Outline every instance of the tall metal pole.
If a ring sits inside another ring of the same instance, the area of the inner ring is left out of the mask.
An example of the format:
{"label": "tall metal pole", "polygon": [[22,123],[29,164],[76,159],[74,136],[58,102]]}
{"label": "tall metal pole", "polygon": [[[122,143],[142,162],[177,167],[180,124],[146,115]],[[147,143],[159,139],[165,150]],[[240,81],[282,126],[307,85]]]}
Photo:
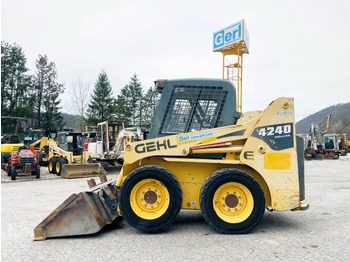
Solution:
{"label": "tall metal pole", "polygon": [[222,53],[223,55],[222,70],[222,79],[225,79],[225,71],[224,73],[225,69],[225,55],[226,54]]}

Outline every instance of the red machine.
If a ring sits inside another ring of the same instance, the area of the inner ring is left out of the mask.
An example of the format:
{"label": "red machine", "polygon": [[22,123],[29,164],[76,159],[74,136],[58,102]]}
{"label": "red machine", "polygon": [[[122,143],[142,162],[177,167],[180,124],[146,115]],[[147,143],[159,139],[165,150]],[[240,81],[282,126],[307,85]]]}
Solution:
{"label": "red machine", "polygon": [[8,167],[8,175],[11,176],[11,180],[16,180],[17,174],[20,173],[35,175],[36,178],[40,178],[40,175],[39,154],[36,153],[33,147],[28,148],[26,147],[20,147],[18,151],[11,154],[11,162]]}

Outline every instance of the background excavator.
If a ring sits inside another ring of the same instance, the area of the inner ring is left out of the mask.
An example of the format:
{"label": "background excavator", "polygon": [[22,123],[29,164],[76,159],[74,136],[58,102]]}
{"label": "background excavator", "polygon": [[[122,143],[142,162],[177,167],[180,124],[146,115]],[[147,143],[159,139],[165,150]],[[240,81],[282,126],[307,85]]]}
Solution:
{"label": "background excavator", "polygon": [[303,140],[295,135],[294,99],[284,97],[276,99],[264,110],[240,114],[236,112],[235,87],[229,82],[224,80],[206,79],[186,79],[182,80],[162,80],[156,82],[156,91],[162,94],[157,107],[148,140],[133,142],[129,138],[125,146],[123,167],[116,181],[107,181],[106,176],[101,176],[101,183],[97,185],[94,179],[88,181],[90,190],[72,195],[66,200],[34,229],[34,240],[42,240],[52,237],[79,235],[96,233],[107,224],[115,223],[122,217],[132,226],[143,232],[157,232],[171,225],[181,209],[200,210],[208,224],[219,233],[244,233],[252,231],[262,219],[266,207],[269,211],[298,210],[305,210],[309,207],[305,201],[303,151]]}
{"label": "background excavator", "polygon": [[143,134],[140,127],[131,127],[125,128],[123,121],[117,120],[107,120],[103,122],[98,123],[96,131],[96,137],[93,141],[89,141],[87,148],[90,153],[90,158],[95,162],[101,163],[107,171],[107,167],[110,163],[110,165],[120,166],[123,164],[123,160],[125,143],[125,138],[129,136],[132,137],[132,141],[136,141],[143,140]]}

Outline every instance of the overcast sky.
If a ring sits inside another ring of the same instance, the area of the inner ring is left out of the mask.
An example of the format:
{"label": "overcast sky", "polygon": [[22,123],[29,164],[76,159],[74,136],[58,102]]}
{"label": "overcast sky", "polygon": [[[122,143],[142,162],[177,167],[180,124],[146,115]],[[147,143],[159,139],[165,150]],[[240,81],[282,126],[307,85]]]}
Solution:
{"label": "overcast sky", "polygon": [[92,90],[99,74],[104,69],[108,75],[116,97],[128,81],[135,72],[139,77],[145,90],[152,86],[155,79],[198,78],[222,78],[222,54],[212,52],[213,33],[242,19],[246,22],[250,38],[250,54],[244,55],[243,76],[243,111],[262,110],[273,100],[281,96],[294,97],[296,105],[296,118],[299,120],[325,107],[350,101],[350,1],[344,0],[242,1],[211,1],[203,0],[199,1],[113,0],[86,1],[75,0],[1,0],[1,40],[20,44],[27,58],[27,67],[35,74],[35,62],[39,54],[46,54],[50,61],[55,62],[60,82],[65,84],[66,91],[62,98],[62,104],[66,109],[70,101],[67,90],[79,79],[90,84]]}

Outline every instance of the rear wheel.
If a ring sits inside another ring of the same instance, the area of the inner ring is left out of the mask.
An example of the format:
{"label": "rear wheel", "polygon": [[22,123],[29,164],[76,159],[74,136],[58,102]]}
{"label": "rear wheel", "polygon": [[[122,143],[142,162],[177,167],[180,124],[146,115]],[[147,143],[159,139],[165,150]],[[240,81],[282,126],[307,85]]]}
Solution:
{"label": "rear wheel", "polygon": [[38,180],[40,177],[40,165],[38,165],[35,170],[35,176]]}
{"label": "rear wheel", "polygon": [[17,171],[15,168],[11,168],[11,180],[16,180],[17,172]]}
{"label": "rear wheel", "polygon": [[221,233],[232,234],[237,234],[246,233],[250,231],[259,224],[263,216],[265,208],[265,200],[263,191],[257,181],[252,177],[243,171],[235,169],[222,169],[212,174],[203,184],[200,195],[200,204],[202,213],[206,221],[217,231]]}
{"label": "rear wheel", "polygon": [[62,168],[63,165],[66,164],[67,164],[67,160],[63,158],[58,158],[56,162],[56,175],[59,176],[60,176]]}
{"label": "rear wheel", "polygon": [[56,173],[56,166],[57,158],[50,158],[49,160],[48,167],[49,173],[53,173],[52,174]]}
{"label": "rear wheel", "polygon": [[8,164],[7,175],[10,176],[11,176],[11,164],[10,163]]}
{"label": "rear wheel", "polygon": [[164,168],[159,166],[143,166],[130,173],[123,183],[119,193],[120,209],[124,219],[133,227],[141,231],[149,233],[160,231],[168,226],[174,221],[180,210],[182,202],[182,193],[180,185],[177,179],[171,172]]}

